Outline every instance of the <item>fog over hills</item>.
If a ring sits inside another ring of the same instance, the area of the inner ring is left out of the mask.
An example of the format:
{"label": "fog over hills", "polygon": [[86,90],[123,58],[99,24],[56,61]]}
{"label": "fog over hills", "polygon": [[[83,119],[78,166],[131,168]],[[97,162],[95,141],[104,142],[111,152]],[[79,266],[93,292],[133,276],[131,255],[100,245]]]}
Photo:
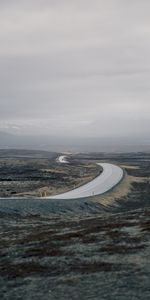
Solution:
{"label": "fog over hills", "polygon": [[95,151],[93,152],[111,152],[115,151],[119,152],[142,151],[150,151],[150,141],[146,137],[142,137],[139,141],[136,136],[134,139],[129,137],[122,137],[118,138],[110,137],[103,138],[91,137],[80,138],[74,137],[66,137],[62,136],[60,137],[52,136],[24,135],[8,134],[10,133],[0,132],[0,148],[3,149],[17,148],[20,149],[33,149],[53,151],[61,152],[66,151],[74,152],[78,151],[80,152],[84,151],[89,152]]}

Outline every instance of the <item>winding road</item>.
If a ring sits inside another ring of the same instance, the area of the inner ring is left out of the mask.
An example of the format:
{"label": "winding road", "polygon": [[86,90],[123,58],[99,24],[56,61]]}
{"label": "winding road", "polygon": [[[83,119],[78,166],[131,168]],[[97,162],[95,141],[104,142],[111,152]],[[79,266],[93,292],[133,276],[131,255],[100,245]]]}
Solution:
{"label": "winding road", "polygon": [[[74,199],[90,197],[92,196],[104,194],[106,192],[107,192],[117,185],[122,179],[123,177],[123,171],[120,167],[113,164],[105,163],[97,163],[97,165],[100,165],[103,169],[102,173],[93,180],[88,183],[70,191],[60,194],[53,196],[46,197],[46,198],[53,199]],[[58,158],[59,162],[65,163],[69,163],[68,162],[64,156],[61,156]]]}
{"label": "winding road", "polygon": [[63,156],[59,156],[57,160],[58,160],[59,163],[68,163],[68,162],[65,155],[61,155]]}

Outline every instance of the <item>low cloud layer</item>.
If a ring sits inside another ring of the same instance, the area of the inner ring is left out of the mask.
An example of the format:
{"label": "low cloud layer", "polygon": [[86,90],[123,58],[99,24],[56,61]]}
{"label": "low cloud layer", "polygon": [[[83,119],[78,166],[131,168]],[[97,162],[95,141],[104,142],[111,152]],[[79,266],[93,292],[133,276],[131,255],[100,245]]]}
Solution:
{"label": "low cloud layer", "polygon": [[106,1],[102,0],[56,0],[16,0],[12,1],[6,0],[0,0],[0,7],[0,130],[3,131],[26,134],[43,134],[68,136],[72,135],[77,137],[88,136],[102,137],[107,136],[135,136],[139,137],[148,135],[150,124],[149,112],[150,108],[150,60],[149,56],[150,50],[150,2],[146,0],[110,0]]}

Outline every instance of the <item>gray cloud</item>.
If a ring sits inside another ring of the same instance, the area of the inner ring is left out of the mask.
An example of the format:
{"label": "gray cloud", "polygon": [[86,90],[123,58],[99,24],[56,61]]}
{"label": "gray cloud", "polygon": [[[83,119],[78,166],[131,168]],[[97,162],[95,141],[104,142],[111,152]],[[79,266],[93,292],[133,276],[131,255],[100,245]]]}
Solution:
{"label": "gray cloud", "polygon": [[45,0],[18,0],[10,1],[0,1],[0,126],[0,130],[5,130],[13,132],[34,133],[52,134],[61,135],[89,136],[93,135],[99,137],[107,135],[121,136],[134,135],[138,136],[147,135],[150,124],[149,118],[150,104],[150,89],[149,85],[150,79],[150,2],[146,0],[107,0],[82,1],[64,0],[59,1]]}

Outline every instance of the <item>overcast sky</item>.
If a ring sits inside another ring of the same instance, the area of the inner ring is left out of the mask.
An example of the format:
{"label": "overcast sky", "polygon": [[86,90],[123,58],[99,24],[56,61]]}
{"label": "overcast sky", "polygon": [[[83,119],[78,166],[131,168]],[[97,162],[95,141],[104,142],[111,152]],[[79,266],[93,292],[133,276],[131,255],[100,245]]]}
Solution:
{"label": "overcast sky", "polygon": [[39,0],[0,0],[0,130],[10,132],[27,134],[32,133],[55,135],[93,136],[97,137],[112,136],[148,136],[150,127],[150,0]]}

